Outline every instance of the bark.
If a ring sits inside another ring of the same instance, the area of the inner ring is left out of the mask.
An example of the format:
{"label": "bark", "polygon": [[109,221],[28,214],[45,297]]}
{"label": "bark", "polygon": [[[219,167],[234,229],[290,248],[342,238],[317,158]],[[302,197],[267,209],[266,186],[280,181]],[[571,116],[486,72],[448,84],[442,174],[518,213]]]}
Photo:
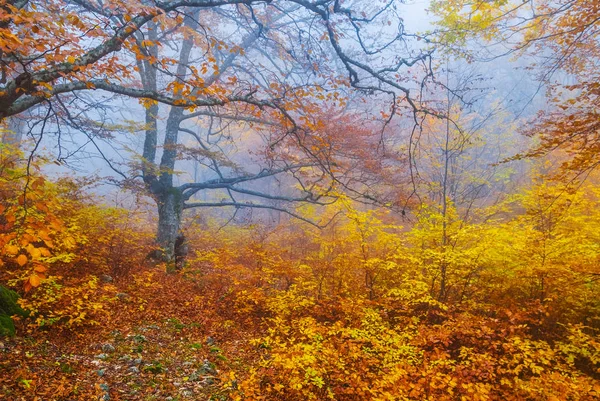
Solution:
{"label": "bark", "polygon": [[157,231],[157,243],[163,250],[163,259],[170,264],[174,264],[175,258],[175,244],[180,231],[183,203],[181,192],[174,188],[169,188],[159,195],[157,200],[159,217]]}
{"label": "bark", "polygon": [[[180,232],[184,198],[181,190],[173,186],[173,174],[177,157],[177,148],[179,128],[183,115],[184,109],[172,106],[166,124],[166,129],[160,166],[160,176],[157,180],[153,173],[149,174],[148,170],[144,170],[144,177],[147,184],[156,197],[159,217],[156,241],[163,251],[163,258],[168,264],[168,270],[174,270],[178,267],[176,257],[179,256],[179,265],[182,266],[181,255],[177,255],[176,243]],[[146,114],[147,129],[144,150],[145,163],[151,160],[153,163],[156,156],[157,125],[156,121],[158,109],[150,108]],[[187,68],[194,43],[192,38],[188,38],[183,41],[176,74],[179,79],[185,80]],[[145,86],[152,89],[156,88],[156,70],[154,66],[144,65],[147,71]],[[199,10],[195,9],[183,20],[186,26],[196,29]],[[156,35],[156,27],[151,24],[150,29],[152,35]],[[152,48],[151,52],[156,52],[157,48]]]}
{"label": "bark", "polygon": [[[157,120],[159,112],[159,104],[156,102],[146,109],[146,114],[145,118],[146,126],[146,131],[143,152],[143,173],[144,181],[149,187],[156,179],[155,165],[157,141],[158,135]],[[147,60],[142,61],[138,61],[138,68],[139,68],[144,89],[149,91],[158,92],[157,77],[157,69]],[[156,22],[152,21],[148,25],[147,37],[151,41],[156,42],[158,38],[157,26]],[[158,48],[156,44],[148,48],[148,54],[158,60]]]}
{"label": "bark", "polygon": [[24,120],[16,116],[12,116],[14,117],[9,118],[8,126],[8,130],[4,132],[4,135],[2,135],[2,143],[14,146],[16,147],[20,147],[22,140],[25,127]]}

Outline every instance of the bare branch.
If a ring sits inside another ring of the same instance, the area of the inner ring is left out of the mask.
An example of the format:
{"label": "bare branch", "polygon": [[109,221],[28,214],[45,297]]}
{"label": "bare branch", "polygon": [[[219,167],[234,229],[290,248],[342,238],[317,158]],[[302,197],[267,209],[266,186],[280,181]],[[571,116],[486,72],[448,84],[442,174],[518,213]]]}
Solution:
{"label": "bare branch", "polygon": [[305,222],[311,225],[320,229],[325,228],[337,215],[337,214],[325,224],[319,224],[313,221],[287,209],[269,205],[249,203],[233,202],[195,202],[195,203],[184,204],[184,209],[187,209],[203,207],[226,207],[245,208],[268,209],[278,211],[289,215],[297,219]]}

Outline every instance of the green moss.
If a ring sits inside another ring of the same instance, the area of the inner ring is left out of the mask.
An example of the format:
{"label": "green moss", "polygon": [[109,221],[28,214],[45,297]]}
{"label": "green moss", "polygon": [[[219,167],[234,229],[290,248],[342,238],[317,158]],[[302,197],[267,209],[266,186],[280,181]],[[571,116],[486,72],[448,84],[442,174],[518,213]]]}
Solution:
{"label": "green moss", "polygon": [[141,369],[145,372],[150,372],[154,374],[164,373],[164,367],[161,362],[153,361],[150,365],[146,365]]}
{"label": "green moss", "polygon": [[12,316],[16,315],[24,317],[28,315],[26,311],[19,306],[17,302],[19,297],[17,293],[2,286],[0,286],[0,336],[15,336],[15,328],[14,323],[12,320]]}

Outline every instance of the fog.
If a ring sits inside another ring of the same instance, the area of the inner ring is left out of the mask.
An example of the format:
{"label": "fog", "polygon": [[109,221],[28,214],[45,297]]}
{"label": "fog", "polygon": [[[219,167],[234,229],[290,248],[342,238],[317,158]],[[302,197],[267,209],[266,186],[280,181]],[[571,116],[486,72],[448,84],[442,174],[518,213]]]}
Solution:
{"label": "fog", "polygon": [[[184,63],[180,64],[187,37],[177,33],[164,35],[164,42],[152,50],[174,62],[152,73],[134,53],[119,51],[119,61],[132,71],[128,85],[147,85],[152,74],[159,91],[173,92],[173,78],[182,65],[211,70],[213,60],[215,71],[201,74],[206,82],[223,85],[230,80],[240,86],[232,92],[247,90],[251,93],[268,94],[274,85],[293,88],[296,93],[289,99],[276,100],[291,110],[291,118],[310,121],[312,111],[304,110],[298,88],[327,87],[315,106],[329,109],[332,130],[343,130],[342,113],[353,113],[352,125],[374,132],[361,149],[350,149],[343,155],[335,156],[340,133],[318,132],[326,128],[322,123],[312,135],[286,134],[281,127],[288,123],[270,112],[248,117],[248,106],[208,107],[196,118],[181,117],[175,143],[168,130],[174,107],[160,103],[157,114],[150,116],[142,101],[99,90],[84,92],[68,99],[73,115],[61,115],[42,125],[48,109],[42,104],[13,119],[23,119],[21,135],[30,138],[22,146],[29,153],[39,141],[36,153],[57,161],[44,167],[51,175],[99,176],[102,182],[92,191],[126,207],[135,197],[124,195],[135,186],[137,192],[144,186],[142,178],[157,174],[152,169],[169,170],[164,149],[177,149],[172,180],[175,187],[191,183],[209,183],[192,194],[189,200],[213,204],[246,205],[262,199],[271,212],[256,210],[256,215],[279,221],[282,210],[294,210],[293,200],[314,198],[315,183],[323,181],[322,196],[329,198],[326,179],[367,205],[395,204],[403,214],[414,206],[415,199],[440,199],[440,159],[450,154],[441,148],[445,134],[462,137],[452,157],[453,202],[472,203],[475,197],[484,205],[513,190],[508,182],[515,184],[528,168],[524,162],[501,163],[529,147],[529,140],[520,133],[518,128],[545,106],[545,89],[527,68],[531,60],[526,55],[515,60],[492,48],[485,48],[486,56],[465,61],[426,39],[432,38],[437,27],[427,1],[411,1],[393,6],[397,24],[384,22],[386,14],[364,29],[364,43],[358,42],[350,25],[338,44],[351,56],[382,72],[393,58],[424,59],[398,71],[397,81],[410,90],[410,98],[425,108],[446,110],[456,116],[453,135],[441,120],[415,116],[413,110],[400,100],[407,95],[398,87],[384,86],[363,70],[356,74],[361,83],[355,89],[331,84],[330,75],[348,76],[346,60],[331,56],[336,50],[326,41],[318,42],[304,30],[312,25],[311,16],[294,6],[263,25],[236,14],[233,9],[223,8],[194,22],[180,20],[194,29],[207,29],[205,22],[219,19],[220,24],[209,29],[221,42],[205,39],[211,44],[192,47]],[[361,60],[361,46],[373,46],[379,39],[393,44],[396,33],[401,32],[399,43]],[[156,125],[157,141],[155,160],[142,161],[151,123]],[[344,174],[329,177],[317,171],[335,157],[345,160]],[[248,180],[236,189],[209,182],[264,174],[264,178]],[[231,216],[237,209],[201,208],[201,213]],[[365,158],[380,159],[379,173],[365,166]],[[329,149],[310,152],[317,141]],[[473,196],[472,182],[485,182]],[[181,78],[191,91],[199,89]],[[282,169],[293,174],[267,173]],[[289,28],[294,20],[302,27]],[[312,50],[304,55],[303,48],[310,46]],[[400,99],[394,105],[392,95]],[[295,164],[312,167],[291,167]],[[374,146],[365,152],[364,146]]]}

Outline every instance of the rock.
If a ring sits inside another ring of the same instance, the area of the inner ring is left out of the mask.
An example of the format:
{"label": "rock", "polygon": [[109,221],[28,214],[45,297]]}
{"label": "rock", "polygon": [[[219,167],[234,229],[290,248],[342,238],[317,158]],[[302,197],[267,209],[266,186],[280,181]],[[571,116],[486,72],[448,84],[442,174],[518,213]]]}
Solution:
{"label": "rock", "polygon": [[100,277],[101,282],[106,283],[108,283],[113,282],[113,278],[111,276],[104,274],[103,273]]}
{"label": "rock", "polygon": [[188,389],[182,389],[181,391],[180,389],[180,394],[184,397],[192,397],[194,395],[193,391],[192,391]]}
{"label": "rock", "polygon": [[206,343],[210,346],[214,345],[217,342],[210,336],[208,336],[206,340]]}
{"label": "rock", "polygon": [[203,362],[202,366],[199,368],[198,372],[201,374],[212,374],[216,373],[216,370],[214,368],[214,364],[213,364],[206,359]]}
{"label": "rock", "polygon": [[143,361],[142,358],[136,358],[131,360],[130,365],[141,365]]}
{"label": "rock", "polygon": [[130,295],[126,293],[117,293],[116,296],[119,300],[124,301],[129,299],[130,297]]}
{"label": "rock", "polygon": [[132,360],[131,356],[127,355],[124,355],[118,358],[119,361],[128,362]]}
{"label": "rock", "polygon": [[137,335],[131,335],[126,338],[133,340],[135,343],[140,344],[146,342],[147,342],[147,340],[145,336],[140,334],[135,334]]}
{"label": "rock", "polygon": [[99,354],[94,357],[96,359],[104,360],[108,359],[109,356],[107,354],[103,353],[101,354]]}
{"label": "rock", "polygon": [[109,401],[110,399],[109,391],[110,389],[108,385],[104,383],[103,383],[99,385],[100,389],[106,393],[99,397],[99,400],[101,401]]}
{"label": "rock", "polygon": [[101,350],[105,353],[111,353],[115,351],[115,347],[111,344],[108,343],[104,344],[103,343]]}
{"label": "rock", "polygon": [[127,373],[135,374],[139,374],[140,371],[138,367],[136,366],[133,366],[129,367],[127,371],[129,372]]}
{"label": "rock", "polygon": [[105,374],[105,369],[99,369],[97,372],[98,376],[103,377]]}
{"label": "rock", "polygon": [[151,261],[158,262],[166,261],[165,258],[164,251],[161,249],[156,249],[151,251],[147,254],[146,259]]}

